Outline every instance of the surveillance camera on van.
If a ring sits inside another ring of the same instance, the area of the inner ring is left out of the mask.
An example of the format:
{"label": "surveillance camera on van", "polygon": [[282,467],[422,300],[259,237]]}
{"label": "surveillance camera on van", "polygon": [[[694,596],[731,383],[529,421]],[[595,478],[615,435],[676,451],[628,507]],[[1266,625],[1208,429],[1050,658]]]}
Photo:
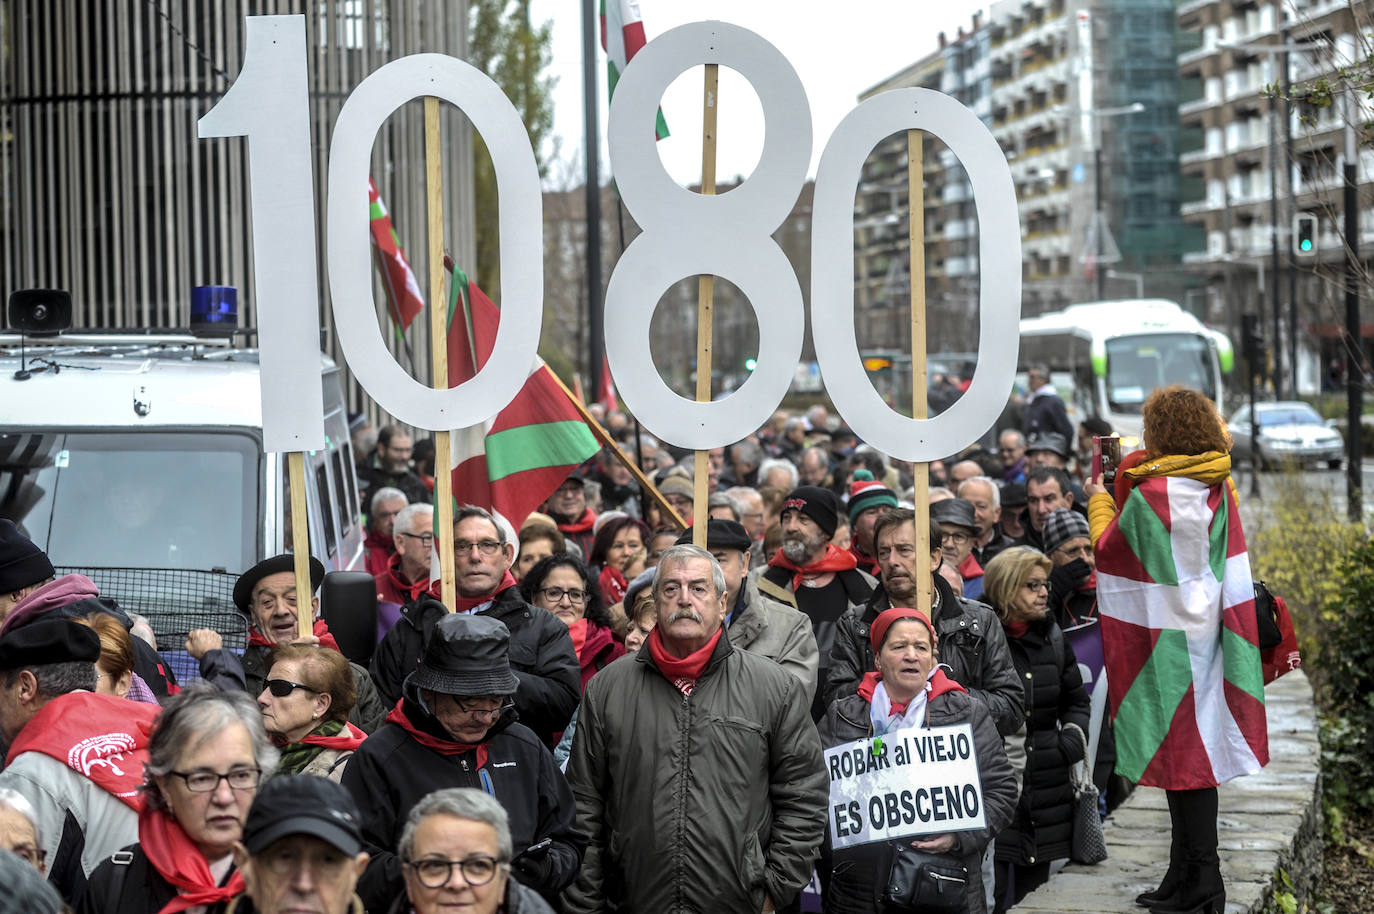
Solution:
{"label": "surveillance camera on van", "polygon": [[[222,306],[208,315],[202,307],[193,331],[75,331],[65,328],[72,315],[69,295],[51,290],[29,290],[11,295],[7,330],[0,333],[0,512],[48,554],[60,573],[84,573],[125,608],[148,617],[164,649],[179,649],[186,629],[205,626],[220,631],[229,646],[241,646],[247,625],[230,598],[235,578],[262,558],[291,549],[290,498],[284,455],[263,453],[258,350],[234,347],[236,315]],[[331,570],[363,569],[364,555],[358,492],[338,366],[320,353],[320,382],[324,392],[326,447],[306,456],[310,550]]]}

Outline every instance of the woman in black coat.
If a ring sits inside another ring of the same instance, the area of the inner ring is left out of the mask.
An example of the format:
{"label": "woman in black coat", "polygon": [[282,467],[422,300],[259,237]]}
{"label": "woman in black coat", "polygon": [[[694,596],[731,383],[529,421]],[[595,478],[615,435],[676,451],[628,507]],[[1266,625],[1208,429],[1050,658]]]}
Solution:
{"label": "woman in black coat", "polygon": [[[924,836],[910,842],[913,847],[926,852],[960,857],[968,873],[964,910],[970,914],[983,914],[986,910],[980,863],[987,843],[1009,822],[1015,805],[1017,788],[1015,774],[1005,754],[1002,740],[986,707],[936,668],[937,641],[933,627],[917,609],[895,608],[882,612],[870,628],[877,670],[865,675],[856,694],[834,700],[818,727],[824,748],[914,727],[940,727],[971,723],[986,822],[983,829]],[[875,842],[834,851],[825,909],[830,914],[875,914],[883,909],[881,898],[891,866],[892,844]]]}
{"label": "woman in black coat", "polygon": [[1021,901],[1025,895],[1048,880],[1051,861],[1069,857],[1073,825],[1072,766],[1085,758],[1091,704],[1073,652],[1048,609],[1048,578],[1053,564],[1040,551],[1022,545],[1002,551],[985,569],[985,596],[1001,618],[1014,664],[1025,689],[1026,729],[1026,763],[1020,800],[1012,824],[998,836],[996,846],[996,895],[999,911]]}

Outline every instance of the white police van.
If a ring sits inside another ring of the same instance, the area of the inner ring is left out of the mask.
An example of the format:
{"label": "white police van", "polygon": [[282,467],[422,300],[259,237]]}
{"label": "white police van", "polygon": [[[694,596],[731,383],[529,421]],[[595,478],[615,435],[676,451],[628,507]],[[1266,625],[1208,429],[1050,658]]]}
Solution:
{"label": "white police van", "polygon": [[[260,559],[292,548],[286,456],[263,453],[257,350],[232,347],[232,337],[174,333],[0,330],[0,511],[47,553],[58,570],[84,572],[125,608],[147,615],[167,648],[179,648],[178,635],[189,627],[210,626],[233,638],[245,628],[229,597],[235,577]],[[321,353],[320,378],[324,393],[326,448],[306,455],[310,551],[331,570],[362,569],[364,560],[361,510],[338,367]],[[26,326],[25,316],[17,312],[11,299],[9,326]]]}

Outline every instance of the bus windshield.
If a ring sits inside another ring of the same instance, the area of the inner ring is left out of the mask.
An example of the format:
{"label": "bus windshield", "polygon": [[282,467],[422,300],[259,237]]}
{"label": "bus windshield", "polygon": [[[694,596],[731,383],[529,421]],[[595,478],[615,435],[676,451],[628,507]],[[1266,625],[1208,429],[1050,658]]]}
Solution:
{"label": "bus windshield", "polygon": [[9,518],[59,566],[224,570],[237,574],[255,560],[259,485],[259,455],[255,439],[245,434],[184,432],[120,434],[23,432],[0,435],[0,516]]}
{"label": "bus windshield", "polygon": [[1197,389],[1211,400],[1216,400],[1218,391],[1215,362],[1206,338],[1193,333],[1129,335],[1116,337],[1106,341],[1106,383],[1108,403],[1112,411],[1138,414],[1147,396],[1157,388],[1173,384],[1181,384]]}

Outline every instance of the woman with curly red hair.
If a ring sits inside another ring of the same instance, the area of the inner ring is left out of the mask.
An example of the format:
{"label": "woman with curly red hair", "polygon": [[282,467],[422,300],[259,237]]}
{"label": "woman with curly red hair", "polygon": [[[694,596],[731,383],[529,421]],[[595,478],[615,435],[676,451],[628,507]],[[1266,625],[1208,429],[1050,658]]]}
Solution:
{"label": "woman with curly red hair", "polygon": [[1269,760],[1253,586],[1230,466],[1229,437],[1215,404],[1198,391],[1177,385],[1153,391],[1143,406],[1143,449],[1128,456],[1118,469],[1114,498],[1096,477],[1085,486],[1095,553],[1105,663],[1116,738],[1118,772],[1142,785],[1166,789],[1172,826],[1170,863],[1161,885],[1135,899],[1154,914],[1198,914],[1224,911],[1226,894],[1217,851],[1218,784],[1259,770]]}

